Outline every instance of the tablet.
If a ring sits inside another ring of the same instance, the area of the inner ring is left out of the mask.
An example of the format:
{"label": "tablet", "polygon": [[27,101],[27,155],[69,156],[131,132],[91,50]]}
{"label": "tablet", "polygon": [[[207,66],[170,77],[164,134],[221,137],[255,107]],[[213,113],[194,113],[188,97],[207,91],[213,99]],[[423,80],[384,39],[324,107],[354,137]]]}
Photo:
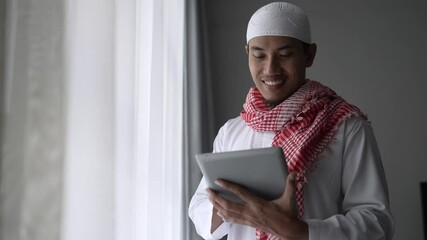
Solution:
{"label": "tablet", "polygon": [[198,164],[209,187],[213,190],[219,193],[228,199],[237,202],[243,201],[233,193],[222,188],[214,183],[218,179],[226,180],[240,185],[244,187],[252,193],[267,200],[273,200],[278,198],[284,193],[286,179],[288,171],[286,162],[281,147],[264,148],[226,152],[196,154],[196,159]]}

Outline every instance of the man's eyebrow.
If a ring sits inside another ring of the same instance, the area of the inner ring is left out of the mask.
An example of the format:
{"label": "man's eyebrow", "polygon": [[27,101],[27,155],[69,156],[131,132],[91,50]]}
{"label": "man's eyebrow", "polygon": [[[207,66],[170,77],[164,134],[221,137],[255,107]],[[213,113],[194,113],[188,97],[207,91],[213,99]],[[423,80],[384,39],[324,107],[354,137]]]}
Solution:
{"label": "man's eyebrow", "polygon": [[287,45],[280,47],[275,50],[277,51],[284,50],[288,49],[293,48],[293,45]]}
{"label": "man's eyebrow", "polygon": [[254,51],[264,51],[264,49],[260,47],[254,46],[253,45],[250,49]]}
{"label": "man's eyebrow", "polygon": [[[293,46],[291,45],[285,45],[283,46],[282,46],[276,49],[276,51],[277,51],[293,48]],[[257,46],[252,46],[250,49],[253,51],[266,51],[262,48]]]}

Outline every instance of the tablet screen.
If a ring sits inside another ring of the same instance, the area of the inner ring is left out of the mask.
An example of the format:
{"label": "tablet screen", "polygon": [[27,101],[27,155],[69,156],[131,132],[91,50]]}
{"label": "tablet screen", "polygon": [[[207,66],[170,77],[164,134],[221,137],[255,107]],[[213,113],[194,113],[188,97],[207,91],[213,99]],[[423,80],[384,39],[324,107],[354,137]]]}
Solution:
{"label": "tablet screen", "polygon": [[244,187],[250,192],[258,196],[267,200],[273,200],[278,198],[283,194],[285,186],[287,174],[287,165],[281,147],[271,147],[265,148],[226,152],[197,154],[196,159],[206,181],[209,187],[232,201],[241,202],[242,200],[232,193],[213,183],[218,179],[226,180],[240,185]]}

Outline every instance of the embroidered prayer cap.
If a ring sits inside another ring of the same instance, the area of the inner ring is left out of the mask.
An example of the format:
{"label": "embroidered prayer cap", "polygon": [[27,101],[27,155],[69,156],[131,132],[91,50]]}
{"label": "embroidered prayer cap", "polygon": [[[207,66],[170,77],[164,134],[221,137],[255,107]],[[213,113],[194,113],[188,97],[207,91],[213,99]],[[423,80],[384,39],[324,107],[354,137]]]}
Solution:
{"label": "embroidered prayer cap", "polygon": [[290,3],[282,2],[275,2],[266,5],[257,10],[252,16],[248,24],[247,33],[247,44],[253,37],[264,36],[279,36],[292,37],[306,43],[311,43],[311,35],[309,19],[302,9]]}

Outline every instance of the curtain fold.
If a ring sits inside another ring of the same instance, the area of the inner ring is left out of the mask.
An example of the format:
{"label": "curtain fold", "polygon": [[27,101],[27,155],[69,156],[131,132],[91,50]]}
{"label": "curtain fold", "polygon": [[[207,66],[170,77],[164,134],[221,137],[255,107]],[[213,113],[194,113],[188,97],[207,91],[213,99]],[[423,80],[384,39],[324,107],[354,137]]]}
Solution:
{"label": "curtain fold", "polygon": [[0,55],[1,61],[5,60],[5,105],[2,114],[4,121],[4,139],[2,143],[0,183],[0,239],[27,240],[107,239],[124,240],[163,239],[192,239],[185,237],[184,221],[187,217],[183,202],[184,163],[183,158],[183,90],[184,0],[106,0],[8,0],[5,56]]}
{"label": "curtain fold", "polygon": [[139,190],[136,198],[137,228],[137,239],[184,239],[183,219],[184,211],[182,207],[183,197],[183,139],[182,135],[183,113],[183,82],[184,6],[185,0],[148,0],[143,3],[137,4],[137,42],[136,46],[137,72],[137,120],[136,185]]}
{"label": "curtain fold", "polygon": [[64,163],[63,186],[61,190],[64,196],[61,212],[61,240],[72,240],[76,239],[85,240],[96,239],[113,240],[116,232],[115,220],[116,214],[114,207],[114,199],[116,192],[114,185],[115,173],[114,169],[115,157],[115,118],[117,109],[115,107],[115,82],[119,80],[113,76],[116,70],[114,50],[116,46],[115,37],[115,0],[67,0],[65,8],[65,44],[63,48],[65,61],[65,73],[63,78],[66,83],[64,96],[65,100],[64,110],[66,118],[64,146],[65,150]]}
{"label": "curtain fold", "polygon": [[214,119],[210,72],[208,59],[208,38],[206,28],[206,20],[203,15],[203,11],[204,5],[203,1],[193,0],[187,0],[186,4],[185,61],[184,102],[184,159],[185,163],[184,172],[185,187],[184,194],[185,221],[186,237],[183,239],[201,239],[195,231],[194,226],[188,216],[188,206],[192,196],[194,193],[202,176],[195,159],[195,154],[199,153],[212,151],[212,144],[215,136],[214,129]]}
{"label": "curtain fold", "polygon": [[[4,82],[5,77],[4,73],[5,63],[5,59],[0,57],[0,144],[3,142],[4,130],[3,131],[4,113],[3,115],[4,109],[4,102],[5,98],[4,97],[5,90],[4,89]],[[6,23],[5,25],[6,19],[6,1],[2,0],[0,2],[0,56],[4,56],[5,54],[5,29]],[[1,158],[0,160],[0,170],[1,168]],[[0,227],[0,231],[1,233],[1,229]],[[1,181],[1,177],[0,180]],[[0,183],[1,186],[1,182]]]}
{"label": "curtain fold", "polygon": [[63,171],[65,123],[64,106],[64,89],[65,83],[63,79],[64,68],[62,48],[64,39],[62,34],[63,26],[64,1],[52,1],[48,0],[34,1],[9,0],[3,2],[7,8],[5,12],[6,28],[4,54],[0,54],[1,61],[5,70],[1,77],[5,88],[4,105],[1,113],[3,120],[0,182],[1,186],[0,203],[0,239],[39,240],[55,240],[59,238],[60,232],[60,218],[62,202],[62,175]]}
{"label": "curtain fold", "polygon": [[114,133],[115,139],[115,160],[114,165],[115,183],[114,187],[115,191],[114,205],[115,209],[115,240],[136,240],[135,207],[136,203],[135,196],[136,185],[135,166],[135,152],[136,146],[135,141],[136,111],[136,83],[135,79],[136,61],[135,57],[136,35],[136,1],[132,0],[119,0],[115,5],[115,42],[114,55],[115,67],[114,76],[116,80],[114,84],[115,104],[115,118],[114,125],[115,129]]}
{"label": "curtain fold", "polygon": [[[0,58],[6,61],[5,81],[6,91],[4,109],[1,117],[5,119],[1,158],[0,239],[28,240],[105,239],[127,240],[160,239],[184,239],[184,229],[182,224],[184,217],[182,184],[183,160],[182,138],[183,47],[184,1],[168,0],[137,1],[133,0],[44,0],[38,1],[8,0],[6,47],[6,54]],[[143,61],[146,56],[149,63]]]}

